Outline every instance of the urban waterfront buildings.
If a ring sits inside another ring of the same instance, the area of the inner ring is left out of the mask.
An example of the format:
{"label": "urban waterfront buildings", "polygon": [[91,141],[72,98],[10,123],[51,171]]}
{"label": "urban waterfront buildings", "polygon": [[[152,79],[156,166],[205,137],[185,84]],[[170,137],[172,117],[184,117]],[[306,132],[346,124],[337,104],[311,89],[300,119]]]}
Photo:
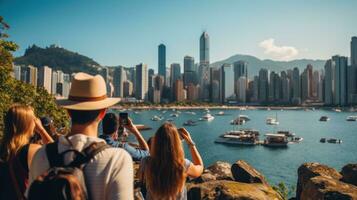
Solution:
{"label": "urban waterfront buildings", "polygon": [[47,66],[43,66],[38,69],[38,82],[37,80],[38,86],[44,87],[50,94],[52,91],[52,69]]}
{"label": "urban waterfront buildings", "polygon": [[164,77],[165,82],[166,80],[166,46],[164,44],[160,44],[158,47],[158,74]]}
{"label": "urban waterfront buildings", "polygon": [[136,64],[135,72],[136,70],[136,74],[135,78],[136,82],[135,87],[135,97],[139,100],[147,100],[148,98],[148,80],[147,65],[142,63],[141,63],[137,65]]}

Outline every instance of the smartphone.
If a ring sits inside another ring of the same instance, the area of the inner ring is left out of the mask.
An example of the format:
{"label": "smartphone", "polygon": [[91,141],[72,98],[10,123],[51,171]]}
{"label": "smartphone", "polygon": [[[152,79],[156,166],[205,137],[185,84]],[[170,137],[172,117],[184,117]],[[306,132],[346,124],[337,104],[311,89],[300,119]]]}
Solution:
{"label": "smartphone", "polygon": [[179,135],[180,139],[183,140],[184,140],[184,136],[183,138],[182,133],[183,135],[182,130],[180,127],[178,130],[177,128]]}
{"label": "smartphone", "polygon": [[119,112],[119,116],[120,124],[123,125],[128,125],[128,113],[124,112],[120,113]]}

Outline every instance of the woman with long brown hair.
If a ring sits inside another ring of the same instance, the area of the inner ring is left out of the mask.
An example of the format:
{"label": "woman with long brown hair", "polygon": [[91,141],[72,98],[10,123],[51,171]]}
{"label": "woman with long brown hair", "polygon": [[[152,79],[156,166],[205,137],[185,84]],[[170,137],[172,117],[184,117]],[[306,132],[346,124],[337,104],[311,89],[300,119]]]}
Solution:
{"label": "woman with long brown hair", "polygon": [[[146,187],[146,199],[157,199],[174,200],[178,199],[180,200],[187,199],[186,187],[185,186],[185,181],[187,177],[195,178],[200,176],[203,171],[203,163],[200,155],[188,131],[183,128],[177,129],[172,123],[164,123],[157,131],[152,140],[152,143],[150,147],[150,156],[143,159],[140,168],[140,178]],[[180,138],[184,139],[188,145],[192,156],[192,162],[185,158],[181,140]]]}
{"label": "woman with long brown hair", "polygon": [[30,144],[30,139],[34,134],[35,132],[39,134],[45,144],[53,142],[52,138],[47,133],[41,124],[40,120],[35,115],[32,107],[28,106],[15,104],[9,108],[4,117],[4,130],[0,148],[1,170],[0,199],[24,199],[24,193],[27,187],[29,167],[33,157],[36,152],[41,146],[37,144]]}

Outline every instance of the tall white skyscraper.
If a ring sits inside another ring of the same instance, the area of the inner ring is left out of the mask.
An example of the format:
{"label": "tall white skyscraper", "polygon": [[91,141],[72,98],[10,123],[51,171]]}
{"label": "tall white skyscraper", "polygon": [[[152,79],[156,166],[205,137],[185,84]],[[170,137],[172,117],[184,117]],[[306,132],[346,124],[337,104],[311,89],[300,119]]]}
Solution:
{"label": "tall white skyscraper", "polygon": [[116,68],[115,67],[113,77],[114,95],[116,97],[122,97],[124,96],[123,89],[124,81],[126,81],[127,80],[126,73],[123,66],[120,66]]}
{"label": "tall white skyscraper", "polygon": [[136,66],[136,73],[135,80],[136,78],[135,93],[135,97],[139,100],[147,100],[148,96],[148,76],[147,65],[142,63],[141,63],[137,65]]}
{"label": "tall white skyscraper", "polygon": [[47,90],[48,93],[51,93],[52,87],[52,69],[47,66],[42,66],[44,67],[40,67],[38,71],[38,86],[43,87]]}

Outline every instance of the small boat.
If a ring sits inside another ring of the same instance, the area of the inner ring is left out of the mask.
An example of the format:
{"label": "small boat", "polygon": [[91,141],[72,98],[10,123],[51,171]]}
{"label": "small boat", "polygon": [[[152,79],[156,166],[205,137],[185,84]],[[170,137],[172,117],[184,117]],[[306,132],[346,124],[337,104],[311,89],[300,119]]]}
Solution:
{"label": "small boat", "polygon": [[326,138],[321,138],[320,141],[321,143],[325,143],[326,142]]}
{"label": "small boat", "polygon": [[189,120],[185,122],[182,124],[185,126],[195,126],[198,124],[196,122],[192,120]]}
{"label": "small boat", "polygon": [[349,116],[345,119],[348,121],[357,121],[357,116]]}
{"label": "small boat", "polygon": [[319,120],[320,121],[321,121],[325,122],[330,120],[331,119],[327,116],[321,116]]}
{"label": "small boat", "polygon": [[342,140],[333,138],[329,138],[331,139],[327,139],[328,144],[329,143],[333,143],[337,144],[338,142],[338,144],[342,143]]}
{"label": "small boat", "polygon": [[291,142],[295,143],[299,143],[299,142],[303,141],[303,138],[301,137],[292,137],[291,140]]}
{"label": "small boat", "polygon": [[289,143],[288,138],[288,137],[283,134],[275,134],[270,133],[266,134],[266,139],[265,139],[263,144],[264,146],[273,147],[287,147],[288,143]]}
{"label": "small boat", "polygon": [[169,116],[171,117],[178,117],[180,115],[176,113],[174,113]]}
{"label": "small boat", "polygon": [[170,118],[169,118],[165,121],[170,122],[174,121],[174,119]]}
{"label": "small boat", "polygon": [[250,118],[246,115],[239,115],[238,117],[246,121],[250,121]]}
{"label": "small boat", "polygon": [[278,122],[276,118],[268,117],[266,120],[266,124],[269,125],[278,125],[279,124],[279,120]]}
{"label": "small boat", "polygon": [[333,111],[338,112],[342,112],[342,110],[338,108],[334,108]]}
{"label": "small boat", "polygon": [[163,118],[156,115],[152,117],[151,120],[154,121],[159,121],[163,119]]}
{"label": "small boat", "polygon": [[202,121],[212,121],[214,119],[214,115],[213,117],[210,113],[208,113],[203,116],[201,116],[203,117],[199,119]]}
{"label": "small boat", "polygon": [[222,111],[219,112],[215,115],[222,116],[225,114],[223,111]]}
{"label": "small boat", "polygon": [[231,125],[241,125],[245,123],[246,121],[243,119],[239,117],[235,119],[230,122]]}

